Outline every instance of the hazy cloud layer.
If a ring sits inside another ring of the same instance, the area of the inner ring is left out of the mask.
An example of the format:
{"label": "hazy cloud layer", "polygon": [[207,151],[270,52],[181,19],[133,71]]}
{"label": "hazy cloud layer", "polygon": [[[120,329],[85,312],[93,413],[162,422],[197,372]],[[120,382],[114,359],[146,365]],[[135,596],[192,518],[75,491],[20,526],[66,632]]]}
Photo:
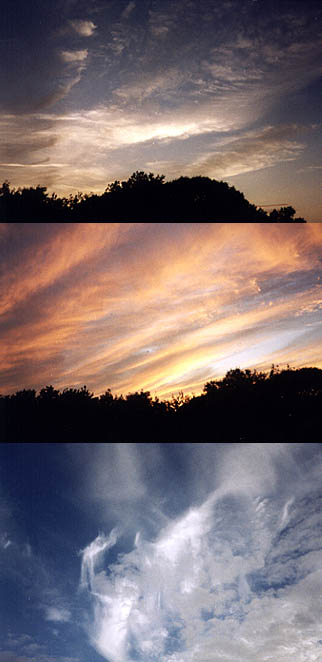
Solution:
{"label": "hazy cloud layer", "polygon": [[31,224],[5,224],[1,237],[2,263],[0,277],[2,322],[1,327],[1,390],[6,393],[24,387],[40,388],[50,383],[60,387],[85,384],[97,394],[110,387],[114,393],[126,393],[142,388],[163,396],[180,390],[200,392],[205,382],[235,367],[270,367],[272,362],[289,362],[292,366],[311,365],[322,366],[320,356],[322,293],[320,275],[322,234],[320,225],[188,223]]}

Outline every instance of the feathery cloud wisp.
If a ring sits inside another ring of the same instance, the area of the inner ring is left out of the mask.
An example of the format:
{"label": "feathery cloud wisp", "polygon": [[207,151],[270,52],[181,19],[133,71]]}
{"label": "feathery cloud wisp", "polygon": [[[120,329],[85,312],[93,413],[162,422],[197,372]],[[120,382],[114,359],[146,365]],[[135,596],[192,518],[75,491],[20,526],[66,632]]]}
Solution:
{"label": "feathery cloud wisp", "polygon": [[249,224],[154,224],[129,224],[77,224],[28,226],[24,232],[26,245],[22,243],[16,254],[14,242],[19,242],[19,227],[9,226],[6,237],[6,252],[13,246],[13,253],[4,253],[1,286],[2,328],[1,373],[2,389],[13,389],[22,383],[42,386],[54,378],[59,386],[85,383],[98,394],[108,387],[119,393],[143,389],[170,396],[176,390],[201,390],[206,380],[222,375],[231,367],[269,366],[282,356],[294,366],[305,363],[305,346],[309,347],[309,359],[319,365],[319,330],[322,295],[319,277],[321,238],[321,225],[252,224],[252,244],[249,243]]}
{"label": "feathery cloud wisp", "polygon": [[[133,659],[145,661],[165,659],[169,662],[205,662],[216,654],[216,660],[263,662],[270,656],[287,661],[292,654],[302,661],[318,659],[320,640],[317,601],[322,585],[322,577],[316,547],[321,531],[319,516],[319,470],[310,463],[301,469],[301,477],[310,475],[310,481],[298,480],[301,445],[275,444],[256,445],[232,444],[219,457],[209,443],[203,446],[208,473],[211,467],[218,485],[204,500],[194,505],[163,527],[152,541],[137,532],[132,550],[109,562],[105,552],[110,553],[117,540],[115,530],[107,537],[101,535],[83,551],[82,572],[82,587],[87,589],[93,600],[89,634],[92,644],[109,662],[127,662]],[[285,469],[289,480],[285,485]]]}

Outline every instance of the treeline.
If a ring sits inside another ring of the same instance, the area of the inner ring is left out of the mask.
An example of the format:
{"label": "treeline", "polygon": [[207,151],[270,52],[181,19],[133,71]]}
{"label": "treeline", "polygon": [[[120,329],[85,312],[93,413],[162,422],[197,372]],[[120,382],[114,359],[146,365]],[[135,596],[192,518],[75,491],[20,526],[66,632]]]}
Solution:
{"label": "treeline", "polygon": [[6,180],[0,189],[0,219],[7,221],[168,221],[216,221],[245,222],[307,222],[302,218],[295,218],[295,209],[290,206],[275,209],[268,214],[261,208],[248,202],[242,193],[226,183],[205,177],[183,177],[164,183],[165,176],[144,173],[136,170],[127,181],[115,181],[107,187],[103,194],[86,194],[80,193],[61,198],[54,193],[49,195],[46,187],[41,186],[25,188],[10,188],[10,183]]}
{"label": "treeline", "polygon": [[233,442],[242,441],[322,441],[322,370],[317,368],[285,369],[281,370],[273,365],[270,373],[236,369],[228,371],[224,378],[207,382],[200,396],[184,396],[182,392],[170,400],[161,401],[158,397],[152,398],[149,391],[130,393],[126,397],[113,395],[109,389],[97,398],[85,386],[80,389],[68,388],[61,391],[47,385],[37,396],[36,390],[23,390],[12,395],[0,396],[1,439],[10,442],[39,441],[86,442],[127,441],[131,442],[152,441],[166,442],[179,441],[229,441]]}

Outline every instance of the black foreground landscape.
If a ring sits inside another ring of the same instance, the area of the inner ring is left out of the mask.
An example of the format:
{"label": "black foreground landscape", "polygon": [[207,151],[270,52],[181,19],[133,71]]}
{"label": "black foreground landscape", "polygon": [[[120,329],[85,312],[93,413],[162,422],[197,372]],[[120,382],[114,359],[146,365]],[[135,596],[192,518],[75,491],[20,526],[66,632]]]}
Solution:
{"label": "black foreground landscape", "polygon": [[37,396],[35,390],[22,390],[13,395],[0,396],[1,438],[5,441],[80,441],[94,442],[107,441],[167,441],[260,441],[264,442],[281,441],[321,441],[322,403],[322,369],[311,367],[296,369],[280,369],[273,365],[269,373],[238,369],[229,370],[223,379],[210,381],[205,384],[202,395],[196,396],[185,396],[181,393],[169,401],[160,401],[157,397],[153,399],[148,391],[133,392],[125,396],[114,396],[109,389],[97,398],[85,386],[79,389],[69,388],[59,391],[50,386],[43,388]]}
{"label": "black foreground landscape", "polygon": [[291,205],[275,209],[269,213],[246,200],[243,194],[224,182],[201,176],[193,177],[181,177],[172,181],[164,182],[165,176],[135,171],[127,181],[115,181],[107,187],[103,194],[78,194],[60,198],[54,193],[48,195],[46,187],[41,186],[25,188],[10,188],[10,183],[6,180],[0,189],[0,220],[7,221],[122,221],[214,221],[247,222],[306,222],[303,218],[295,217],[295,210]]}

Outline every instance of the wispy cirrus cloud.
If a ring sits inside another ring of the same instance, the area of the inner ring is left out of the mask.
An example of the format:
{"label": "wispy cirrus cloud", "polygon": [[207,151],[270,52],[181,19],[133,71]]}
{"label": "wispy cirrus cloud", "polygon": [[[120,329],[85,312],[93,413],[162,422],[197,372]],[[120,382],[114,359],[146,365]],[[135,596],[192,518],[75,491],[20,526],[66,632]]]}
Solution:
{"label": "wispy cirrus cloud", "polygon": [[[41,386],[54,380],[57,385],[86,384],[98,394],[108,387],[122,393],[143,388],[166,396],[179,389],[200,391],[207,379],[224,374],[231,367],[269,366],[280,353],[293,365],[298,365],[298,350],[302,366],[305,361],[305,346],[310,347],[309,358],[319,366],[319,328],[322,294],[319,280],[321,233],[320,225],[252,224],[252,245],[249,244],[249,224],[152,224],[129,224],[69,224],[49,227],[45,223],[33,243],[30,227],[32,251],[27,244],[21,246],[9,279],[5,271],[2,280],[2,390],[13,389],[20,384]],[[10,228],[11,242],[18,241],[17,228]],[[10,237],[6,243],[9,258]]]}
{"label": "wispy cirrus cloud", "polygon": [[[10,181],[14,184],[17,176],[25,178],[20,168],[32,165],[42,167],[41,178],[43,183],[59,192],[84,189],[89,186],[101,193],[112,178],[127,178],[122,161],[127,155],[128,167],[135,169],[139,152],[145,170],[149,169],[152,163],[159,170],[165,162],[167,178],[175,177],[179,167],[182,175],[204,174],[219,179],[295,160],[305,151],[307,137],[318,128],[298,125],[265,126],[260,129],[247,131],[243,127],[246,117],[241,110],[236,131],[236,116],[237,110],[222,102],[212,116],[210,108],[198,111],[157,114],[147,123],[138,112],[120,113],[117,109],[101,109],[59,117],[42,114],[17,120],[13,115],[2,119],[2,125],[8,138],[3,140],[3,146],[0,150],[0,173],[2,166],[3,177],[8,176],[8,165]],[[65,95],[79,80],[86,63],[86,51],[75,51],[64,54],[67,66],[72,68],[73,76],[54,93]],[[140,89],[119,90],[118,94],[126,98],[149,94],[149,83]],[[175,161],[152,160],[156,145],[163,155],[169,150],[177,154]],[[26,175],[26,181],[39,183],[39,173],[28,171]],[[81,165],[86,153],[89,163],[85,172]],[[34,131],[26,139],[26,128],[32,126]],[[202,148],[196,148],[197,141],[202,142]],[[158,86],[158,80],[154,80],[152,86]]]}
{"label": "wispy cirrus cloud", "polygon": [[317,604],[322,582],[319,560],[321,525],[318,513],[321,496],[319,484],[320,449],[310,444],[316,467],[312,461],[300,464],[306,454],[302,444],[230,445],[220,452],[211,444],[203,445],[196,474],[195,444],[184,444],[187,461],[195,480],[200,483],[205,479],[210,489],[207,495],[197,501],[190,495],[190,507],[177,516],[171,517],[151,539],[138,530],[130,551],[108,559],[121,534],[114,529],[109,535],[100,534],[82,553],[82,587],[92,597],[92,609],[87,628],[91,643],[106,660],[126,662],[133,659],[150,660],[164,658],[171,662],[205,662],[216,654],[217,660],[264,660],[271,656],[286,660],[292,655],[313,661],[319,656],[320,640]]}
{"label": "wispy cirrus cloud", "polygon": [[[40,173],[28,172],[26,179],[50,185],[55,181],[57,190],[84,188],[102,190],[107,179],[128,175],[123,163],[131,163],[131,148],[136,148],[133,170],[139,160],[143,167],[150,162],[167,161],[163,155],[166,141],[168,152],[180,148],[180,160],[174,160],[167,175],[188,169],[195,175],[200,167],[207,175],[223,177],[279,164],[276,154],[280,150],[280,161],[287,162],[300,156],[304,147],[303,141],[281,141],[270,149],[266,139],[268,126],[259,129],[256,137],[249,136],[247,125],[258,120],[273,107],[281,95],[306,85],[319,74],[321,42],[310,37],[315,15],[312,8],[304,15],[282,11],[278,24],[269,11],[257,16],[258,28],[233,23],[229,32],[218,37],[216,47],[206,38],[203,46],[195,32],[195,5],[182,3],[168,4],[162,11],[157,7],[150,10],[147,17],[149,30],[163,33],[161,55],[160,46],[144,38],[144,32],[132,20],[135,13],[134,3],[127,3],[109,27],[105,27],[106,41],[92,49],[92,61],[104,68],[96,70],[97,84],[108,90],[109,99],[105,101],[102,96],[87,108],[78,109],[71,113],[52,112],[51,117],[41,118],[51,122],[52,128],[47,131],[47,143],[43,144],[40,158],[44,164]],[[60,64],[52,58],[47,93],[34,95],[27,119],[33,130],[25,136],[24,129],[25,119],[22,115],[3,118],[8,143],[1,159],[5,179],[9,163],[11,182],[24,181],[23,159],[5,157],[6,150],[17,152],[19,134],[22,156],[38,145],[39,113],[65,99],[81,81],[89,50],[74,46],[60,50]],[[232,131],[239,132],[243,127],[245,134],[235,136],[237,151],[211,156],[205,146],[208,134],[220,146],[221,133]],[[79,38],[92,37],[97,27],[90,19],[69,19],[69,27]],[[200,20],[206,25],[222,18],[222,13],[230,15],[236,5],[230,4],[208,15],[204,5]],[[116,74],[120,69],[119,58],[133,58],[136,42],[140,45],[135,61],[122,77]],[[189,38],[183,41],[172,38],[181,28]],[[196,39],[198,43],[197,65],[192,66],[191,51],[196,52]],[[93,73],[89,63],[88,75],[83,84],[88,85]],[[170,48],[173,57],[170,63],[166,57]],[[184,147],[176,145],[177,140],[183,141]],[[195,140],[189,148],[193,137],[200,138],[199,143]],[[30,157],[25,165],[34,165]],[[104,57],[105,48],[112,55]],[[281,128],[286,134],[288,125]],[[118,162],[123,164],[119,173]]]}
{"label": "wispy cirrus cloud", "polygon": [[[320,10],[314,1],[306,2],[305,10],[299,3],[288,2],[276,13],[269,2],[250,2],[242,5],[234,0],[210,7],[208,0],[184,2],[138,3],[123,0],[117,7],[112,3],[86,7],[86,13],[72,2],[62,5],[61,19],[41,8],[35,21],[26,25],[27,34],[16,39],[14,48],[8,50],[11,75],[1,82],[3,90],[3,134],[6,138],[0,160],[0,177],[10,180],[13,185],[44,185],[61,194],[82,190],[102,192],[109,181],[127,177],[137,168],[146,169],[149,163],[167,164],[166,177],[187,173],[226,177],[255,172],[264,168],[276,168],[275,191],[280,179],[280,166],[297,160],[301,168],[305,154],[312,154],[311,139],[297,141],[283,139],[275,146],[265,141],[265,132],[281,114],[285,130],[296,115],[296,124],[310,126],[310,112],[295,112],[296,99],[301,90],[317,83],[321,68],[321,36],[318,30]],[[233,132],[237,148],[221,154],[221,140],[227,132]],[[39,146],[39,119],[50,122],[45,141]],[[35,36],[32,31],[38,20],[46,22],[46,31]],[[249,126],[259,125],[257,137],[249,137]],[[20,50],[25,42],[29,58],[23,58]],[[295,185],[288,184],[286,189],[298,196]],[[22,60],[26,61],[23,78],[20,74]],[[17,158],[8,158],[5,152],[14,152]],[[208,138],[215,146],[209,154]],[[27,46],[37,42],[37,49]],[[31,130],[23,131],[27,122]]]}
{"label": "wispy cirrus cloud", "polygon": [[235,137],[228,140],[223,139],[218,146],[214,143],[214,150],[203,155],[195,160],[186,170],[188,175],[197,170],[201,174],[217,178],[222,176],[228,177],[251,171],[256,171],[262,168],[272,167],[278,163],[296,160],[305,147],[302,136],[308,130],[303,127],[295,126],[268,126],[258,130],[246,131],[239,137]]}

